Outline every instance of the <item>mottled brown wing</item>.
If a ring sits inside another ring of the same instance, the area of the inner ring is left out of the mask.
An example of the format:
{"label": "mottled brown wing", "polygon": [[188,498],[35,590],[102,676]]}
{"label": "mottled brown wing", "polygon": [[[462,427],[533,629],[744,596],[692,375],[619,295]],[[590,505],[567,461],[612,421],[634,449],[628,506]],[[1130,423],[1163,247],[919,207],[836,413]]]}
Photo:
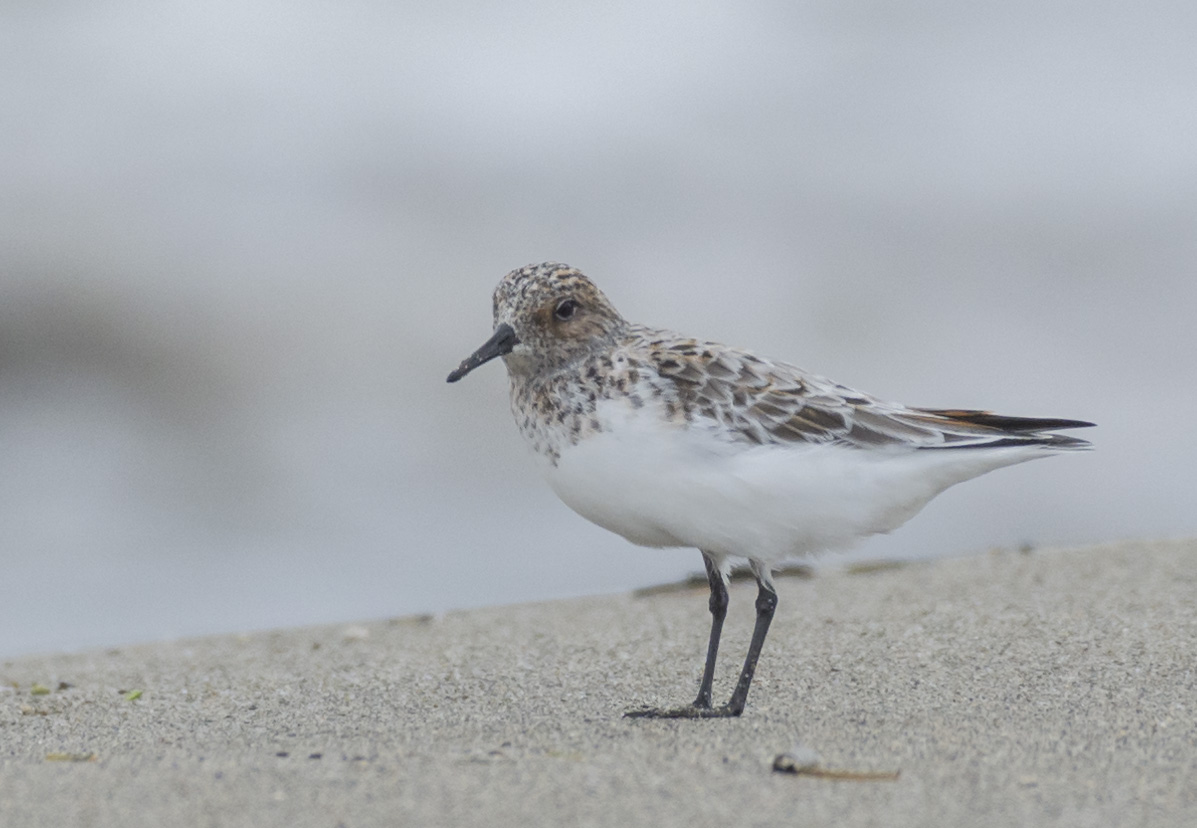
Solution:
{"label": "mottled brown wing", "polygon": [[711,343],[676,341],[655,343],[654,360],[659,373],[673,381],[686,416],[711,419],[750,443],[836,443],[857,447],[958,448],[988,446],[1040,444],[1063,448],[1080,448],[1089,444],[1075,438],[1044,433],[1056,429],[1091,425],[1080,421],[1004,417],[980,410],[916,409],[886,402],[784,363],[766,361],[749,353]]}

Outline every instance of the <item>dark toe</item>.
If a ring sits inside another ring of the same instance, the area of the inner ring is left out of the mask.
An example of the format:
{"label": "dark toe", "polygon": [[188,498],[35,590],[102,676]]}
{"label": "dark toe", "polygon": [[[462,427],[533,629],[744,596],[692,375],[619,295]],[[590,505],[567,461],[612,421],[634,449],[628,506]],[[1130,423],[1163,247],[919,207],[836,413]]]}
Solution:
{"label": "dark toe", "polygon": [[624,716],[628,718],[679,719],[721,718],[737,717],[742,712],[725,706],[715,708],[689,705],[683,707],[667,709],[650,708],[627,711]]}

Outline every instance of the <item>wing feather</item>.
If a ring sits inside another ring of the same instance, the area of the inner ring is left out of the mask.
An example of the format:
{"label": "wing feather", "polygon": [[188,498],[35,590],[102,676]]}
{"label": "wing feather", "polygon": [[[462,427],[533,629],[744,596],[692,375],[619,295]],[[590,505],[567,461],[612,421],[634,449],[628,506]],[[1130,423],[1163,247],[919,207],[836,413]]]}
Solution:
{"label": "wing feather", "polygon": [[689,341],[673,342],[658,334],[651,351],[656,372],[673,382],[681,405],[692,416],[710,419],[731,430],[736,437],[750,443],[835,443],[858,448],[903,447],[913,449],[987,447],[1014,445],[1041,445],[1053,448],[1086,448],[1090,444],[1077,438],[1048,433],[1058,429],[1085,427],[1092,423],[1065,419],[1008,417],[981,410],[914,408],[884,401],[787,364],[768,361],[746,352],[713,343]]}

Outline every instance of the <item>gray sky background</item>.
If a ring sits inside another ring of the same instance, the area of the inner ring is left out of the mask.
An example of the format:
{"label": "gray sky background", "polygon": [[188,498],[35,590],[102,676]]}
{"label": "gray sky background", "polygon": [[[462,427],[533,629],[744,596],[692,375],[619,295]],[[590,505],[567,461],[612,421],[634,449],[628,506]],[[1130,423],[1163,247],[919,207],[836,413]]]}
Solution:
{"label": "gray sky background", "polygon": [[697,552],[641,550],[574,517],[542,484],[509,416],[502,368],[496,364],[451,387],[444,374],[490,334],[490,290],[509,268],[552,258],[584,268],[629,318],[746,346],[904,403],[1092,419],[1098,451],[1004,470],[948,492],[897,534],[863,543],[857,556],[972,554],[999,545],[1193,535],[1197,332],[1197,7],[1188,2],[1050,3],[548,3],[216,2],[7,3],[0,23],[0,656],[211,632],[342,620],[628,589],[700,569]]}

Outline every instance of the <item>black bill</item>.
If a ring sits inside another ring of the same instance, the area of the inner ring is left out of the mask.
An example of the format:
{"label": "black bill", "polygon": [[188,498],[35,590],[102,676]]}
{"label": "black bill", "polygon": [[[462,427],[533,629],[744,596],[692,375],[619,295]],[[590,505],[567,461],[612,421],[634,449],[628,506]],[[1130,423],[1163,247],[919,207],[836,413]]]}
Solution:
{"label": "black bill", "polygon": [[496,328],[491,338],[468,357],[452,372],[447,376],[447,382],[454,383],[479,366],[495,358],[510,353],[519,342],[513,329],[507,323],[501,323]]}

